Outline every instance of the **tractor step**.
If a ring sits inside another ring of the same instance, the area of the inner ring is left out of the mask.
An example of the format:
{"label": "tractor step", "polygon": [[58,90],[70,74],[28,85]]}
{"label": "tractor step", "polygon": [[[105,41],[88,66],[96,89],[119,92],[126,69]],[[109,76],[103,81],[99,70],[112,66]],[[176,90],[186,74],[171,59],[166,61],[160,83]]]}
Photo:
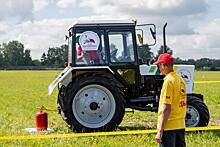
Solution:
{"label": "tractor step", "polygon": [[143,104],[147,104],[155,102],[157,100],[156,96],[149,96],[145,97],[140,97],[133,99],[128,100],[128,102],[134,104],[132,103],[139,104],[137,103]]}

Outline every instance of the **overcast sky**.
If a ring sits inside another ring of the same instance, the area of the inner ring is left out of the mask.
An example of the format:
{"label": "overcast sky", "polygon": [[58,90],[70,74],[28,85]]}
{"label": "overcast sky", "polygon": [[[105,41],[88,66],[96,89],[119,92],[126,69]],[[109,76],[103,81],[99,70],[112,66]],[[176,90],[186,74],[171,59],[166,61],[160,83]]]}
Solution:
{"label": "overcast sky", "polygon": [[[17,40],[21,42],[25,45],[25,49],[31,49],[31,54],[34,59],[40,59],[43,52],[46,52],[49,47],[56,47],[65,43],[64,36],[69,28],[74,22],[76,20],[99,19],[97,20],[110,19],[129,19],[127,20],[136,19],[140,23],[153,23],[157,25],[158,32],[165,23],[168,22],[167,31],[167,45],[173,49],[175,57],[179,57],[185,59],[192,58],[196,59],[206,57],[220,59],[220,0],[0,0],[0,44],[4,42],[7,43],[12,40]],[[158,37],[157,46],[153,47],[152,46],[154,53],[162,43],[161,37]]]}

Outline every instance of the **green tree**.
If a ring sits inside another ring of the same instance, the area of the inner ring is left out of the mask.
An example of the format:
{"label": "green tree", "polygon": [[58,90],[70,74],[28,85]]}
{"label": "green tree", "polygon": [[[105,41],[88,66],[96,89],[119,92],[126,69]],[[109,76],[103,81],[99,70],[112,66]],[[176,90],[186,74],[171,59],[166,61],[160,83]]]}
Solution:
{"label": "green tree", "polygon": [[176,58],[174,58],[174,63],[177,64],[182,64],[184,61],[178,57]]}
{"label": "green tree", "polygon": [[3,66],[4,66],[4,59],[3,52],[4,48],[3,50],[1,43],[0,46],[0,67]]}
{"label": "green tree", "polygon": [[63,53],[63,58],[64,62],[68,62],[68,45],[62,45],[61,48],[64,52]]}
{"label": "green tree", "polygon": [[43,53],[40,60],[42,65],[47,65],[47,57],[45,53]]}
{"label": "green tree", "polygon": [[208,68],[208,69],[212,67],[213,62],[214,61],[208,58],[200,58],[202,59],[198,59],[196,63],[196,67],[199,69],[203,69]]}
{"label": "green tree", "polygon": [[66,45],[61,45],[60,47],[56,47],[50,48],[48,49],[47,53],[43,53],[41,57],[41,63],[42,65],[53,66],[59,67],[63,66],[64,62],[67,62],[68,58],[68,46]]}
{"label": "green tree", "polygon": [[26,65],[24,66],[32,65],[32,59],[30,53],[31,51],[28,49],[24,50],[24,45],[21,43],[17,41],[11,41],[7,44],[8,43],[3,43],[2,46],[3,49],[2,50],[4,61],[4,63],[7,67],[7,65],[14,66],[22,66]]}
{"label": "green tree", "polygon": [[24,45],[21,43],[17,41],[11,41],[8,43],[4,43],[0,45],[0,66],[17,66],[32,65],[32,59],[30,53],[31,51],[28,49],[24,50]]}
{"label": "green tree", "polygon": [[[161,47],[159,49],[155,58],[156,60],[158,58],[160,54],[164,53],[164,48],[161,44]],[[171,55],[173,54],[173,52],[170,47],[167,46],[167,53]]]}
{"label": "green tree", "polygon": [[24,59],[23,57],[24,62],[23,60],[25,66],[29,66],[32,65],[32,59],[30,53],[31,51],[28,49],[27,48],[24,52]]}
{"label": "green tree", "polygon": [[17,41],[10,41],[8,44],[4,43],[3,44],[4,51],[3,52],[5,59],[6,65],[16,66],[23,65],[24,65],[24,45],[21,43]]}
{"label": "green tree", "polygon": [[47,54],[47,65],[53,66],[55,64],[56,58],[57,57],[56,54],[56,48],[49,48]]}
{"label": "green tree", "polygon": [[143,60],[141,61],[148,64],[151,63],[154,57],[154,55],[152,51],[151,53],[151,48],[146,44],[142,44],[144,45],[138,46],[138,59],[141,60]]}
{"label": "green tree", "polygon": [[36,59],[32,61],[32,65],[35,66],[41,66],[41,62],[37,59]]}

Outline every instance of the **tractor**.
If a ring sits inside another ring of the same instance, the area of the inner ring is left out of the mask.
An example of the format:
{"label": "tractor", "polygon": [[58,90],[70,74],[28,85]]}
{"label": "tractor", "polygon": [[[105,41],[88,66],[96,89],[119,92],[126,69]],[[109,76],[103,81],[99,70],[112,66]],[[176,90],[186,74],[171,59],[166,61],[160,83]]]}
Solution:
{"label": "tractor", "polygon": [[[77,132],[88,132],[111,131],[115,130],[123,120],[126,108],[130,108],[133,110],[158,112],[159,98],[164,76],[160,72],[157,66],[143,60],[139,51],[143,46],[156,44],[156,26],[153,24],[137,24],[137,21],[108,20],[104,21],[78,21],[69,29],[66,37],[68,41],[68,63],[65,68],[50,85],[48,88],[48,93],[51,94],[57,86],[58,88],[58,111],[70,129]],[[209,112],[202,94],[193,93],[194,71],[194,65],[175,65],[174,70],[184,78],[187,86],[187,109],[185,122],[187,127],[207,126],[209,122]],[[163,34],[164,52],[166,52],[166,40],[165,33],[166,23],[163,28]],[[145,41],[148,37],[151,44]]]}

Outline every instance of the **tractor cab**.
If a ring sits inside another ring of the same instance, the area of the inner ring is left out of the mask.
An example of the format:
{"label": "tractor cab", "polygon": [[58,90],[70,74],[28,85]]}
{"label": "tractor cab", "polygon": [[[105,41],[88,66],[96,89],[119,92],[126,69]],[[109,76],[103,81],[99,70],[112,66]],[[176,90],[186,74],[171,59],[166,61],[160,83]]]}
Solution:
{"label": "tractor cab", "polygon": [[[139,78],[140,74],[139,68],[138,64],[143,64],[143,60],[140,55],[138,58],[138,50],[145,42],[143,39],[144,36],[152,36],[149,40],[155,44],[156,42],[156,29],[155,25],[151,24],[137,25],[135,21],[94,21],[92,22],[78,22],[73,25],[69,30],[68,42],[69,44],[69,56],[68,63],[74,67],[80,67],[85,69],[85,67],[94,67],[93,70],[98,69],[104,66],[108,67],[121,78],[122,77],[121,81],[125,83],[130,85],[135,84],[140,84]],[[151,35],[146,35],[146,26],[149,27],[147,31],[151,33]]]}

